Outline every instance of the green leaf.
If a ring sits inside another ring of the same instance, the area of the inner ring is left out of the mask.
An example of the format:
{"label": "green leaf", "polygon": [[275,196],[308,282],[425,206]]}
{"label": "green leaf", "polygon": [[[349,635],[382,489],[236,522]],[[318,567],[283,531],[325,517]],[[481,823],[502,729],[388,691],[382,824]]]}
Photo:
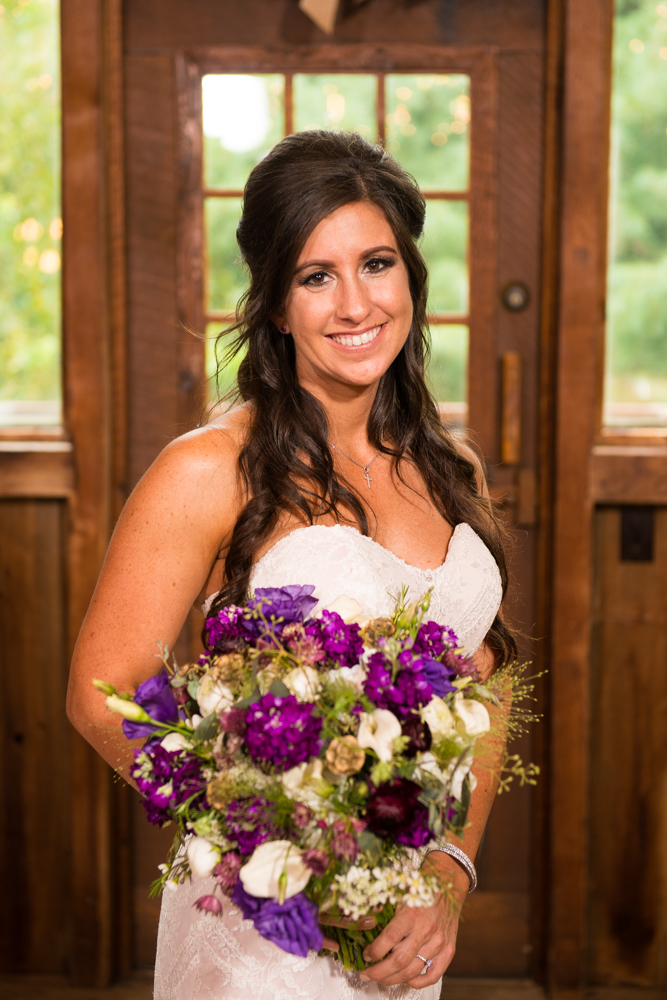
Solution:
{"label": "green leaf", "polygon": [[288,697],[291,693],[285,684],[279,678],[275,678],[269,688],[269,693],[273,694],[276,697]]}
{"label": "green leaf", "polygon": [[378,859],[382,853],[382,844],[380,839],[374,834],[368,830],[364,830],[358,837],[359,844],[362,852],[369,855],[370,859],[374,861]]}
{"label": "green leaf", "polygon": [[258,702],[261,698],[261,693],[258,687],[256,686],[251,695],[235,704],[234,707],[240,709],[245,709],[249,708],[251,704]]}
{"label": "green leaf", "polygon": [[187,687],[188,695],[196,701],[198,693],[199,687],[199,680],[193,680],[188,683]]}
{"label": "green leaf", "polygon": [[194,730],[194,735],[196,739],[203,740],[209,740],[214,738],[217,734],[219,730],[219,722],[216,713],[212,713],[203,719]]}

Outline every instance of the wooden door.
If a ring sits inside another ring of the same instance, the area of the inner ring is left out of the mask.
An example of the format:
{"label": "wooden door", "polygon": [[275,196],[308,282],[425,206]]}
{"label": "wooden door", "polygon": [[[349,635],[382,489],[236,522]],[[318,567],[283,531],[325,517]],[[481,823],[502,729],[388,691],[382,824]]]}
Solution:
{"label": "wooden door", "polygon": [[[535,0],[469,3],[455,11],[434,2],[401,6],[382,0],[373,0],[343,18],[329,41],[288,1],[222,5],[204,0],[191,5],[135,0],[125,9],[129,356],[130,486],[169,439],[189,426],[202,404],[205,363],[203,345],[185,332],[222,319],[220,304],[206,299],[204,203],[238,196],[233,186],[204,189],[202,173],[201,79],[205,73],[280,74],[293,101],[286,100],[285,128],[294,128],[293,81],[300,74],[363,74],[376,77],[379,86],[391,74],[456,74],[469,77],[471,155],[469,184],[452,191],[443,183],[427,194],[469,206],[469,306],[433,317],[438,323],[470,327],[467,398],[448,410],[464,420],[488,464],[491,487],[513,532],[508,616],[523,630],[522,657],[534,657],[537,530],[535,485],[538,457],[538,392],[543,89],[545,29],[543,5]],[[529,977],[537,966],[539,837],[535,797],[525,788],[497,800],[479,857],[480,887],[467,904],[452,975]],[[147,899],[147,887],[169,838],[146,827],[137,801],[133,802],[135,962],[152,962],[158,906]],[[517,750],[527,759],[540,753],[529,737]],[[376,109],[382,137],[388,107]]]}

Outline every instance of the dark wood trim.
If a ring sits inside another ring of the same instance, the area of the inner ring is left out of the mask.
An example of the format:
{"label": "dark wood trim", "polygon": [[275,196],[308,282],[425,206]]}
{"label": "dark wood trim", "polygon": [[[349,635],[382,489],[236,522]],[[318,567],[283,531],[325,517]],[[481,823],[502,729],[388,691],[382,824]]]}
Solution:
{"label": "dark wood trim", "polygon": [[600,445],[594,448],[591,459],[590,474],[590,494],[592,502],[599,504],[644,504],[667,505],[667,447],[625,447]]}
{"label": "dark wood trim", "polygon": [[550,808],[550,919],[548,981],[553,994],[568,990],[580,994],[584,988],[586,972],[588,870],[588,784],[590,724],[590,672],[592,589],[592,500],[586,474],[599,423],[604,332],[603,304],[606,234],[612,5],[608,0],[565,0],[561,213],[557,346],[556,437],[555,444],[553,597],[550,690],[551,699]]}
{"label": "dark wood trim", "polygon": [[74,488],[74,468],[72,445],[66,441],[8,442],[0,442],[0,498],[18,497],[25,498],[70,498]]}

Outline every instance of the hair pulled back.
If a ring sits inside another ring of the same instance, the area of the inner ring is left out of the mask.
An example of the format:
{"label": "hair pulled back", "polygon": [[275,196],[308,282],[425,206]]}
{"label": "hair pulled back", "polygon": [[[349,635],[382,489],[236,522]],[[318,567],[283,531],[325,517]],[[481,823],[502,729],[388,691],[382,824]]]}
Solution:
{"label": "hair pulled back", "polygon": [[[236,522],[226,557],[223,588],[214,600],[212,612],[228,603],[245,602],[255,553],[286,512],[310,523],[325,513],[341,520],[341,508],[351,512],[363,534],[369,534],[368,518],[356,492],[333,468],[326,415],[318,401],[298,383],[293,338],[279,332],[271,318],[283,310],[300,252],[317,224],[343,205],[366,201],[381,209],[392,229],[408,273],[414,316],[406,344],[380,380],[367,425],[370,445],[393,457],[399,477],[401,460],[409,458],[420,471],[436,509],[454,525],[466,521],[485,542],[498,564],[505,592],[507,575],[501,530],[486,499],[480,496],[475,466],[461,454],[444,428],[425,382],[424,365],[430,348],[426,312],[428,271],[416,244],[424,227],[425,202],[415,182],[387,152],[355,133],[316,130],[290,135],[277,144],[252,171],[245,186],[242,217],[237,228],[237,242],[250,275],[250,284],[238,306],[236,323],[220,335],[216,350],[231,332],[238,334],[231,345],[221,352],[218,371],[240,352],[246,350],[238,371],[238,397],[252,403],[248,433],[238,461],[248,500]],[[503,659],[513,656],[516,647],[511,634],[498,615],[488,635]]]}

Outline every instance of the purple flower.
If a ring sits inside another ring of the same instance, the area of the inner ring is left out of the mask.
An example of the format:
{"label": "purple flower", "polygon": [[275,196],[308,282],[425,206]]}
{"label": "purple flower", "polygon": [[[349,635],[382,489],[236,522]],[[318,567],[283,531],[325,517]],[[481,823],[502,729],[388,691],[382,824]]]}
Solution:
{"label": "purple flower", "polygon": [[222,647],[226,648],[233,647],[244,634],[241,625],[244,614],[244,609],[233,604],[220,609],[215,615],[207,619],[205,624],[207,640],[207,647],[212,648]]}
{"label": "purple flower", "polygon": [[306,633],[311,636],[317,637],[327,655],[336,662],[339,667],[352,667],[358,662],[363,650],[363,640],[361,639],[359,626],[355,623],[347,625],[339,614],[333,611],[324,610],[320,619],[309,623],[306,627]]}
{"label": "purple flower", "polygon": [[280,633],[286,624],[293,622],[301,622],[308,616],[317,603],[317,599],[311,596],[315,588],[313,585],[292,585],[281,588],[257,588],[253,599],[248,602],[246,616],[242,623],[247,638],[254,641],[266,633],[266,623],[259,617],[260,613],[271,625],[273,630]]}
{"label": "purple flower", "polygon": [[309,849],[303,853],[301,859],[306,866],[312,871],[315,876],[320,877],[326,873],[328,867],[329,861],[327,854],[323,851],[319,849]]}
{"label": "purple flower", "polygon": [[422,721],[417,715],[412,715],[402,722],[402,734],[407,737],[409,741],[405,748],[404,753],[406,757],[411,758],[415,756],[418,752],[422,752],[430,750],[432,743],[432,735],[429,727],[427,723]]}
{"label": "purple flower", "polygon": [[[178,723],[178,709],[166,670],[162,669],[159,673],[143,682],[137,687],[133,700],[139,705],[154,719],[159,722]],[[149,724],[132,722],[124,718],[122,725],[124,734],[127,739],[136,739],[153,735],[155,731],[155,726]]]}
{"label": "purple flower", "polygon": [[379,786],[366,803],[366,817],[369,830],[383,837],[396,837],[397,834],[406,833],[411,830],[415,817],[418,796],[420,789],[418,785],[408,779],[396,778]]}
{"label": "purple flower", "polygon": [[414,651],[426,657],[435,659],[439,658],[447,647],[457,647],[459,643],[457,636],[453,631],[432,621],[421,624],[414,642]]}
{"label": "purple flower", "polygon": [[353,861],[357,856],[359,852],[359,845],[355,836],[349,832],[336,833],[331,843],[332,852],[337,859],[343,861]]}
{"label": "purple flower", "polygon": [[429,812],[428,808],[420,803],[416,803],[414,813],[414,817],[410,825],[399,833],[396,838],[397,842],[410,847],[418,848],[423,846],[429,842],[432,838],[432,834],[429,827]]}
{"label": "purple flower", "polygon": [[392,681],[390,665],[382,652],[376,652],[368,659],[368,671],[364,686],[365,693],[377,707],[390,710],[401,720],[406,718],[421,706],[430,702],[434,690],[421,672],[421,660],[413,658],[410,651],[404,651],[398,659],[405,658],[405,663],[397,675],[396,680]]}
{"label": "purple flower", "polygon": [[282,905],[275,899],[254,897],[247,893],[239,879],[234,890],[232,899],[240,908],[245,919],[251,919],[256,929],[261,936],[274,943],[284,951],[305,958],[310,950],[319,951],[322,946],[323,936],[318,923],[318,907],[302,892],[286,899]]}
{"label": "purple flower", "polygon": [[437,660],[423,658],[421,661],[422,668],[421,672],[423,677],[430,685],[434,694],[442,698],[455,689],[450,679],[455,674],[450,666]]}
{"label": "purple flower", "polygon": [[269,692],[249,707],[247,718],[246,747],[255,761],[273,765],[278,772],[291,768],[319,753],[322,718],[313,715],[314,704],[308,703],[299,703],[294,695],[282,697],[275,696]]}
{"label": "purple flower", "polygon": [[243,736],[246,730],[246,718],[247,714],[246,710],[233,707],[219,715],[220,724],[223,731],[239,736]]}
{"label": "purple flower", "polygon": [[293,816],[292,816],[294,824],[300,829],[304,829],[308,824],[312,817],[312,813],[309,807],[302,803],[296,803],[294,806]]}
{"label": "purple flower", "polygon": [[257,846],[267,840],[276,832],[273,820],[273,809],[271,803],[261,797],[233,800],[229,805],[225,822],[231,837],[237,840],[240,853],[244,855],[250,855]]}
{"label": "purple flower", "polygon": [[242,858],[237,852],[231,851],[222,856],[220,863],[215,866],[213,873],[221,890],[226,896],[231,897],[239,876],[239,872],[242,864]]}
{"label": "purple flower", "polygon": [[212,895],[205,895],[197,899],[193,905],[200,911],[206,913],[216,916],[220,915],[222,912],[222,905],[219,899]]}
{"label": "purple flower", "polygon": [[195,810],[203,805],[206,782],[202,774],[202,760],[184,751],[169,752],[158,744],[151,747],[149,751],[144,748],[135,752],[135,764],[132,773],[139,789],[144,795],[143,803],[149,822],[160,826],[172,818],[171,813],[176,807],[194,796],[192,806]]}

